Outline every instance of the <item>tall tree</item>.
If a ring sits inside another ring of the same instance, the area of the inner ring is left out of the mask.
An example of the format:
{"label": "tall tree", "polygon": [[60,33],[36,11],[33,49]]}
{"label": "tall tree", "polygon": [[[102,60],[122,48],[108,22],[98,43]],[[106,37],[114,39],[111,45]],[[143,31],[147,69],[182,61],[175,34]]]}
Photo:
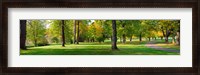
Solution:
{"label": "tall tree", "polygon": [[[49,21],[45,24],[46,26],[46,31],[45,35],[46,35],[49,42],[60,43],[62,44],[62,25],[61,20],[47,20]],[[73,37],[74,35],[73,30],[74,24],[74,20],[64,20],[64,29],[65,41],[65,45],[68,41],[68,43],[73,43]]]}
{"label": "tall tree", "polygon": [[74,22],[74,45],[76,42],[76,19]]}
{"label": "tall tree", "polygon": [[177,31],[176,40],[176,44],[179,45],[180,45],[180,30]]}
{"label": "tall tree", "polygon": [[45,35],[45,31],[46,31],[44,23],[44,20],[27,20],[27,39],[28,41],[32,41],[34,44],[34,46],[36,46],[40,45],[44,43],[43,40],[46,40]]}
{"label": "tall tree", "polygon": [[26,40],[26,20],[20,20],[20,48],[22,49],[26,49],[26,44],[25,46]]}
{"label": "tall tree", "polygon": [[124,43],[125,45],[126,40],[125,29],[125,25],[127,21],[121,20],[120,21],[120,22],[122,26],[123,31],[122,32],[122,43]]}
{"label": "tall tree", "polygon": [[79,44],[79,36],[80,28],[79,30],[80,24],[79,26],[80,21],[78,19],[78,26],[77,30],[78,28],[77,33],[77,37],[76,44]]}
{"label": "tall tree", "polygon": [[65,35],[64,31],[65,33],[64,26],[64,20],[61,20],[61,24],[62,32],[61,30],[62,34],[62,47],[65,47]]}
{"label": "tall tree", "polygon": [[173,32],[174,28],[172,22],[173,24],[173,20],[161,20],[157,23],[159,24],[164,37],[165,37],[165,42],[168,43],[168,38],[172,33],[173,35]]}
{"label": "tall tree", "polygon": [[134,28],[135,34],[138,38],[139,36],[139,40],[141,43],[142,39],[142,36],[143,38],[146,32],[146,27],[144,23],[143,25],[143,21],[145,20],[137,20],[133,22],[137,23],[135,25],[134,23],[135,30]]}
{"label": "tall tree", "polygon": [[176,38],[176,44],[179,45],[180,45],[180,20],[178,20],[178,22],[177,20],[175,24],[177,25],[175,25],[177,28],[177,30],[176,35],[177,33]]}
{"label": "tall tree", "polygon": [[117,44],[117,35],[116,24],[116,20],[112,20],[112,32],[113,30],[112,35],[112,50],[118,50],[117,46],[116,42]]}
{"label": "tall tree", "polygon": [[103,25],[103,33],[104,37],[108,39],[111,38],[112,34],[112,20],[104,20]]}

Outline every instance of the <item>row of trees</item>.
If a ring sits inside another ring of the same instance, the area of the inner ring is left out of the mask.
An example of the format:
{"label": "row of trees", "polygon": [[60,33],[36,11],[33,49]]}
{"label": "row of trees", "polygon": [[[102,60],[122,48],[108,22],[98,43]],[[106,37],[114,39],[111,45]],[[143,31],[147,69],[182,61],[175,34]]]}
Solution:
{"label": "row of trees", "polygon": [[151,38],[156,38],[160,37],[161,39],[165,38],[165,42],[169,43],[168,38],[172,36],[172,41],[178,45],[180,44],[180,20],[20,20],[20,26],[21,30],[20,39],[20,47],[25,50],[25,42],[29,43],[34,43],[34,46],[43,45],[45,45],[49,43],[62,43],[63,48],[64,47],[66,42],[72,43],[75,44],[79,44],[79,42],[104,42],[105,39],[111,39],[112,43],[112,48],[113,50],[117,49],[117,44],[116,46],[117,39],[120,39],[124,44],[128,38],[131,42],[133,37],[137,37],[140,39],[137,41],[142,41],[142,38],[148,38],[150,42]]}

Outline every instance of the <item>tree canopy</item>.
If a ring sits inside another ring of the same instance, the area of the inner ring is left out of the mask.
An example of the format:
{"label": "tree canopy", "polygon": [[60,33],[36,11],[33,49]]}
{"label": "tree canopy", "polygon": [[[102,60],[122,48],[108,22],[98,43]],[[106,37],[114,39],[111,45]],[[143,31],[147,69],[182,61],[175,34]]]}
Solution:
{"label": "tree canopy", "polygon": [[25,30],[26,28],[26,34],[23,34],[27,36],[26,41],[26,45],[31,45],[31,44],[35,46],[45,45],[54,43],[73,44],[77,44],[80,42],[99,42],[99,43],[103,42],[107,39],[111,39],[111,41],[115,41],[119,40],[125,44],[128,38],[130,42],[131,42],[133,38],[139,39],[137,40],[139,41],[143,41],[143,39],[148,39],[150,42],[151,38],[157,39],[156,38],[166,39],[165,40],[168,44],[169,42],[168,38],[170,37],[174,40],[172,42],[179,45],[180,43],[180,20],[27,20],[25,21],[26,25]]}

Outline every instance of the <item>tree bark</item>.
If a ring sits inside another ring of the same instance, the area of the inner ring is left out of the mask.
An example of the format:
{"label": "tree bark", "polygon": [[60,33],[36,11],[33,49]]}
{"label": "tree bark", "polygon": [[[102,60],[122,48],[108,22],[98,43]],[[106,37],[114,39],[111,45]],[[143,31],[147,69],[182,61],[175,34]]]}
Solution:
{"label": "tree bark", "polygon": [[149,41],[151,40],[150,37],[148,37]]}
{"label": "tree bark", "polygon": [[161,28],[164,38],[166,36],[164,30],[162,26]]}
{"label": "tree bark", "polygon": [[123,35],[123,42],[125,45],[126,41],[126,37],[124,33]]}
{"label": "tree bark", "polygon": [[132,40],[132,35],[130,38],[130,43]]}
{"label": "tree bark", "polygon": [[175,36],[172,36],[172,44],[175,44]]}
{"label": "tree bark", "polygon": [[161,40],[163,40],[163,37],[161,37]]}
{"label": "tree bark", "polygon": [[37,27],[38,26],[34,25],[34,45],[37,46],[38,46],[37,43]]}
{"label": "tree bark", "polygon": [[167,44],[168,42],[168,38],[170,34],[169,30],[166,29],[165,41]]}
{"label": "tree bark", "polygon": [[78,26],[77,30],[78,28],[77,34],[77,38],[76,43],[79,44],[79,30],[80,32],[79,25],[79,20],[78,22]]}
{"label": "tree bark", "polygon": [[22,49],[26,49],[26,20],[20,20],[20,48]]}
{"label": "tree bark", "polygon": [[74,22],[74,42],[72,43],[76,44],[76,19]]}
{"label": "tree bark", "polygon": [[34,39],[34,46],[37,46],[37,39]]}
{"label": "tree bark", "polygon": [[179,30],[176,34],[176,44],[179,45],[180,45],[180,34]]}
{"label": "tree bark", "polygon": [[168,37],[166,35],[165,40],[165,42],[168,43]]}
{"label": "tree bark", "polygon": [[139,38],[141,43],[142,40],[142,34],[140,32],[140,34]]}
{"label": "tree bark", "polygon": [[62,27],[61,25],[62,29],[62,47],[65,47],[65,41],[64,28],[64,20],[61,20],[61,23]]}
{"label": "tree bark", "polygon": [[116,33],[117,35],[116,24],[116,20],[112,20],[112,32],[113,30],[112,35],[112,50],[118,50],[116,42],[117,42],[117,37]]}
{"label": "tree bark", "polygon": [[[124,32],[122,36],[123,36],[123,42],[125,45],[126,40],[126,36]],[[122,24],[122,28],[125,29],[125,24]]]}

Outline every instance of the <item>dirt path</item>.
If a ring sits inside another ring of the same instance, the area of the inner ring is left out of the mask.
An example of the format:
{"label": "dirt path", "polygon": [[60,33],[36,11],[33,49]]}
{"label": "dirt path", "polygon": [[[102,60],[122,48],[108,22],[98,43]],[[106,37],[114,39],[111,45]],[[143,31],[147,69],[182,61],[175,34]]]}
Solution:
{"label": "dirt path", "polygon": [[153,48],[157,50],[161,50],[169,52],[173,52],[180,53],[180,50],[171,49],[169,48],[165,48],[158,46],[155,44],[154,45],[155,41],[151,41],[147,43],[146,46],[150,48]]}

